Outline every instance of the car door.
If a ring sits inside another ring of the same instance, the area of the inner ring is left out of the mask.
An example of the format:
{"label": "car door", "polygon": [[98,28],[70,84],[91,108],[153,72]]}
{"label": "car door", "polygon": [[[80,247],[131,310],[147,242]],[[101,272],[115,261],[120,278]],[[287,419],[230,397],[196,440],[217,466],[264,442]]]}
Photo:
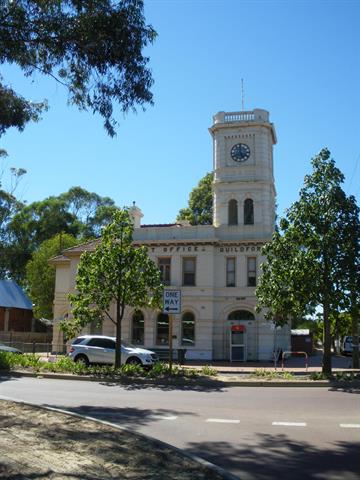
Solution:
{"label": "car door", "polygon": [[104,361],[101,363],[114,364],[115,362],[115,341],[111,339],[103,339],[103,357]]}
{"label": "car door", "polygon": [[88,350],[87,352],[90,362],[95,363],[110,364],[114,364],[115,354],[115,343],[113,340],[104,338],[92,338],[87,344]]}

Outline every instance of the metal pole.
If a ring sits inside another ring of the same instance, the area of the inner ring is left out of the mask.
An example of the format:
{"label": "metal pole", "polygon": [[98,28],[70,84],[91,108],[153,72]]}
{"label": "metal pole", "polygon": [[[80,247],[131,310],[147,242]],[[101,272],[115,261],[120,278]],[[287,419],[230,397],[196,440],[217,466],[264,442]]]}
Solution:
{"label": "metal pole", "polygon": [[169,313],[169,370],[170,374],[172,374],[173,348],[172,342],[173,326],[173,315],[170,315]]}

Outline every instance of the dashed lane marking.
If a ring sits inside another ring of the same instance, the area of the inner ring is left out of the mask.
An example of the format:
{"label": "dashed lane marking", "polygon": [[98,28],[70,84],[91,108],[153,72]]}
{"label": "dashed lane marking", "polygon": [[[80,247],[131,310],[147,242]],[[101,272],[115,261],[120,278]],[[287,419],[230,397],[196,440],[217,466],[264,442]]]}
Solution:
{"label": "dashed lane marking", "polygon": [[209,418],[205,420],[207,421],[205,422],[220,423],[238,424],[240,423],[240,420],[233,419],[229,419],[213,418]]}
{"label": "dashed lane marking", "polygon": [[305,422],[272,422],[272,425],[275,426],[289,426],[302,427],[306,427],[307,425],[307,423]]}
{"label": "dashed lane marking", "polygon": [[360,428],[360,424],[340,424],[340,427],[343,428]]}

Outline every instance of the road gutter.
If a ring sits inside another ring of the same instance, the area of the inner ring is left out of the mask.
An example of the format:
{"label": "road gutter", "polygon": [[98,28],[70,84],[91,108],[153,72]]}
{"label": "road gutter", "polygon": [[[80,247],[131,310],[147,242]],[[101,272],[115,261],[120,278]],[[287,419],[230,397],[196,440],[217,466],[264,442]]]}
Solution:
{"label": "road gutter", "polygon": [[169,386],[179,386],[194,385],[224,388],[229,387],[315,387],[356,388],[360,387],[360,380],[346,381],[316,380],[277,380],[259,380],[255,378],[251,380],[236,379],[233,377],[228,380],[226,376],[219,375],[215,377],[189,378],[184,377],[172,378],[141,378],[123,377],[93,376],[68,374],[23,371],[19,370],[7,371],[1,370],[0,375],[18,377],[28,377],[42,379],[72,380],[83,381],[102,382],[117,383],[125,385],[136,385]]}

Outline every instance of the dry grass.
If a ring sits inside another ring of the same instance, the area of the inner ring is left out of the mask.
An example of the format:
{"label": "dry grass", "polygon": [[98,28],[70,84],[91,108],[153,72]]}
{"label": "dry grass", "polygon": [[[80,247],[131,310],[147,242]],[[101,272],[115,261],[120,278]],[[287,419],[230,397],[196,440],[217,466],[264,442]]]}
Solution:
{"label": "dry grass", "polygon": [[1,410],[0,419],[0,477],[8,480],[33,479],[50,479],[54,480],[65,479],[75,479],[96,480],[117,479],[148,480],[152,479],[197,480],[222,480],[219,474],[183,456],[179,452],[142,437],[90,421],[55,412],[5,401],[0,401]]}

